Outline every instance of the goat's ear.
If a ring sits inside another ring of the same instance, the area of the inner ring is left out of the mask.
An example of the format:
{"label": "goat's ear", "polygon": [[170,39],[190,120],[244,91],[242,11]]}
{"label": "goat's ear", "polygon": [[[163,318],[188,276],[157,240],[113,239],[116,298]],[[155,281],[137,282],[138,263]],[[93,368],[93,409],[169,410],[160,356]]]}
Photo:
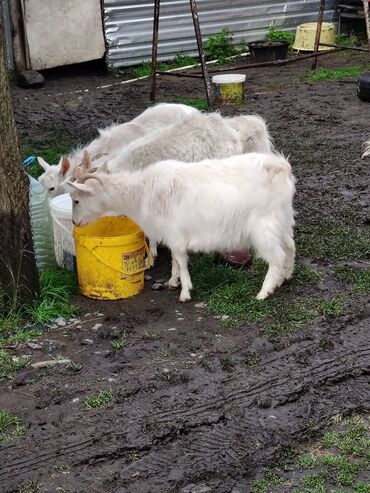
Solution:
{"label": "goat's ear", "polygon": [[61,162],[61,167],[60,172],[62,176],[66,176],[67,173],[70,168],[70,162],[68,158],[64,157]]}
{"label": "goat's ear", "polygon": [[50,167],[50,165],[41,157],[37,157],[37,160],[40,165],[43,169],[45,171],[47,171]]}
{"label": "goat's ear", "polygon": [[74,175],[74,179],[76,180],[80,179],[83,175],[84,174],[83,171],[80,166],[79,166],[75,168]]}
{"label": "goat's ear", "polygon": [[108,162],[107,161],[102,164],[102,165],[97,168],[97,173],[100,174],[109,174],[108,166]]}
{"label": "goat's ear", "polygon": [[84,171],[86,171],[92,168],[92,163],[91,158],[89,152],[85,149],[83,152],[81,167]]}
{"label": "goat's ear", "polygon": [[65,182],[64,182],[68,189],[72,192],[77,190],[78,191],[83,192],[88,194],[92,194],[94,191],[93,187],[92,186],[88,184],[75,182],[67,181]]}

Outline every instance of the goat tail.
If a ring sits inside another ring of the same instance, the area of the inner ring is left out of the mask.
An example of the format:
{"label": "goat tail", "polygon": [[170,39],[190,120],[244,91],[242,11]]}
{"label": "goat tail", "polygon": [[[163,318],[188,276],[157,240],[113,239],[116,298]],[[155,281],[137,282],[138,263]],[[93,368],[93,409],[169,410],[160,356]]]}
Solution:
{"label": "goat tail", "polygon": [[369,155],[370,155],[370,140],[368,140],[363,144],[363,148],[364,150],[362,155],[362,159]]}
{"label": "goat tail", "polygon": [[272,154],[267,154],[263,156],[262,161],[262,166],[266,171],[271,184],[277,185],[278,182],[282,187],[286,187],[293,195],[295,192],[295,186],[296,180],[292,172],[291,166],[287,158],[283,154],[277,153]]}

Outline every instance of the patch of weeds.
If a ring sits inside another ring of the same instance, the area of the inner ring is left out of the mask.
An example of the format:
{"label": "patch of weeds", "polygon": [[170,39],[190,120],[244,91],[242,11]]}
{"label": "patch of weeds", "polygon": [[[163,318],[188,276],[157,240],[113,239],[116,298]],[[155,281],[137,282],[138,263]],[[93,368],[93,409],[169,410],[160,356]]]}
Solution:
{"label": "patch of weeds", "polygon": [[107,404],[113,400],[114,396],[114,394],[112,390],[108,389],[109,390],[103,390],[96,394],[86,399],[85,398],[84,404],[87,409],[92,410],[90,409],[95,409],[103,406]]}
{"label": "patch of weeds", "polygon": [[369,428],[365,425],[357,425],[351,427],[347,430],[343,431],[332,431],[325,434],[321,441],[321,446],[328,448],[336,448],[343,452],[359,457],[370,457],[370,439],[364,434]]}
{"label": "patch of weeds", "polygon": [[300,481],[302,485],[315,491],[315,493],[326,493],[326,489],[325,482],[328,477],[326,473],[322,472],[317,472],[319,473],[313,473],[302,478]]}
{"label": "patch of weeds", "polygon": [[285,482],[284,478],[276,474],[274,470],[268,469],[264,469],[263,475],[262,479],[256,480],[253,482],[252,489],[252,493],[265,493],[266,489],[272,486],[281,484]]}
{"label": "patch of weeds", "polygon": [[310,455],[304,455],[298,458],[297,462],[298,466],[304,469],[308,469],[312,468],[316,465],[317,461],[317,458],[312,454],[308,454]]}
{"label": "patch of weeds", "polygon": [[320,68],[316,70],[312,71],[306,71],[299,79],[306,82],[315,82],[331,80],[340,80],[352,77],[357,77],[365,71],[370,69],[370,64],[364,64],[362,65],[343,68],[337,68],[333,69],[325,68]]}
{"label": "patch of weeds", "polygon": [[232,43],[233,41],[233,36],[228,28],[225,28],[220,31],[222,32],[209,36],[206,45],[206,52],[208,60],[217,60],[221,64],[227,63],[227,59],[232,56],[236,55],[237,52],[235,48]]}
{"label": "patch of weeds", "polygon": [[[320,315],[331,315],[338,316],[343,311],[343,305],[340,299],[335,298],[331,300],[313,299],[290,301],[273,297],[261,301],[254,299],[259,290],[266,272],[266,266],[262,261],[256,260],[249,271],[240,270],[227,266],[216,264],[211,256],[194,256],[190,267],[194,288],[194,297],[207,301],[207,310],[213,313],[220,313],[231,316],[230,324],[240,321],[255,321],[266,319],[265,334],[278,335],[292,330]],[[319,274],[308,267],[300,267],[289,284],[291,290],[297,284],[302,284],[314,282],[319,279]]]}
{"label": "patch of weeds", "polygon": [[355,258],[359,260],[366,259],[370,253],[370,232],[364,228],[339,224],[329,221],[324,221],[317,225],[308,225],[307,229],[298,226],[296,231],[297,237],[297,245],[298,255],[311,257],[326,260],[351,260]]}
{"label": "patch of weeds", "polygon": [[0,345],[5,344],[14,344],[30,340],[39,336],[42,334],[42,331],[38,329],[18,329],[14,332],[8,334],[6,331],[0,334]]}
{"label": "patch of weeds", "polygon": [[17,493],[35,493],[39,491],[40,490],[40,486],[36,483],[35,482],[30,480],[17,487]]}
{"label": "patch of weeds", "polygon": [[359,471],[359,466],[349,461],[346,456],[329,455],[322,458],[322,463],[330,467],[333,471],[332,475],[339,485],[344,486],[348,486],[352,485],[355,477]]}
{"label": "patch of weeds", "polygon": [[338,296],[332,299],[320,301],[318,305],[318,313],[324,316],[327,316],[338,317],[343,313],[344,309],[344,303],[342,297]]}
{"label": "patch of weeds", "polygon": [[285,40],[289,41],[291,45],[293,44],[295,39],[295,35],[292,33],[285,31],[280,30],[275,27],[276,26],[270,25],[269,29],[265,37],[269,40]]}
{"label": "patch of weeds", "polygon": [[335,40],[336,44],[340,44],[339,45],[352,47],[356,46],[356,43],[351,38],[348,34],[340,33],[338,35],[337,33]]}
{"label": "patch of weeds", "polygon": [[0,411],[0,442],[7,441],[15,437],[18,437],[24,435],[26,431],[26,429],[23,423],[20,418],[11,413],[7,411]]}
{"label": "patch of weeds", "polygon": [[[144,77],[150,77],[151,73],[151,64],[150,62],[146,62],[142,64],[137,66],[132,69],[131,70],[132,75],[137,78]],[[168,67],[166,63],[162,62],[158,62],[157,65],[157,70],[160,71],[165,71]]]}
{"label": "patch of weeds", "polygon": [[29,361],[23,358],[12,358],[10,354],[6,351],[4,349],[0,349],[0,381],[5,378],[9,377],[16,371],[23,368],[28,365]]}
{"label": "patch of weeds", "polygon": [[195,98],[177,97],[173,97],[168,100],[169,103],[174,103],[187,105],[195,108],[201,111],[207,110],[208,108],[208,104],[206,99],[200,98]]}
{"label": "patch of weeds", "polygon": [[353,290],[358,293],[365,294],[370,293],[370,270],[360,269],[348,266],[344,266],[335,268],[335,273],[338,278],[342,281],[352,284]]}
{"label": "patch of weeds", "polygon": [[174,68],[178,68],[187,66],[196,65],[197,63],[193,58],[187,55],[183,54],[176,54],[175,58],[171,63],[172,67]]}
{"label": "patch of weeds", "polygon": [[353,486],[353,489],[354,493],[370,493],[370,483],[358,483]]}
{"label": "patch of weeds", "polygon": [[41,291],[39,297],[32,306],[26,308],[26,313],[35,321],[39,323],[45,323],[56,317],[70,317],[74,315],[78,312],[78,307],[70,303],[71,296],[77,292],[77,286],[75,274],[61,269],[51,269],[42,272],[40,278]]}
{"label": "patch of weeds", "polygon": [[120,340],[115,340],[111,341],[111,346],[114,351],[122,349],[126,344],[127,346],[127,341],[126,341],[123,339],[118,339]]}
{"label": "patch of weeds", "polygon": [[258,364],[260,360],[260,359],[256,354],[252,353],[247,353],[243,358],[243,364],[248,367],[252,367]]}
{"label": "patch of weeds", "polygon": [[323,277],[322,273],[308,266],[304,265],[296,265],[294,273],[294,282],[301,285],[308,284],[314,284],[320,281]]}
{"label": "patch of weeds", "polygon": [[[61,157],[69,154],[74,145],[70,138],[69,140],[63,136],[59,136],[39,142],[27,142],[22,149],[22,157],[24,159],[31,155],[40,156],[50,164],[58,164]],[[43,172],[43,170],[37,162],[35,162],[27,167],[27,173],[37,179]]]}
{"label": "patch of weeds", "polygon": [[230,372],[234,370],[235,366],[232,360],[232,359],[231,355],[225,355],[221,357],[220,358],[220,363],[223,371],[228,372]]}

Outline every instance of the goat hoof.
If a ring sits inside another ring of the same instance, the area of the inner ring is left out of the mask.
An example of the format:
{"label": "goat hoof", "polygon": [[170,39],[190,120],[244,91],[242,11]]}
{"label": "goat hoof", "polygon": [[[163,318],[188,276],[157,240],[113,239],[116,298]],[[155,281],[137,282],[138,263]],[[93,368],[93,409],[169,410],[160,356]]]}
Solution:
{"label": "goat hoof", "polygon": [[259,292],[256,297],[256,299],[260,301],[266,299],[268,297],[269,293],[261,292]]}
{"label": "goat hoof", "polygon": [[169,290],[174,290],[178,288],[179,287],[179,283],[178,281],[170,280],[165,284],[167,286]]}
{"label": "goat hoof", "polygon": [[179,300],[181,303],[185,303],[191,300],[191,299],[190,295],[180,295]]}

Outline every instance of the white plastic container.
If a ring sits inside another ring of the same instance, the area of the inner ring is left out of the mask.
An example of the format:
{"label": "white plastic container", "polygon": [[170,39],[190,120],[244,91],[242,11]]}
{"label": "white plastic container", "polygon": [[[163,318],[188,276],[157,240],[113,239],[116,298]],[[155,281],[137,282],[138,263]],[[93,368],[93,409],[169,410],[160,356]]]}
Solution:
{"label": "white plastic container", "polygon": [[53,198],[50,202],[50,210],[53,221],[54,237],[54,246],[55,256],[58,266],[64,269],[72,272],[76,272],[76,262],[75,245],[73,235],[72,210],[72,201],[69,193],[67,193]]}
{"label": "white plastic container", "polygon": [[215,102],[218,106],[225,105],[237,105],[241,104],[244,100],[244,86],[246,78],[246,74],[223,74],[221,75],[217,75],[212,77],[212,81],[214,89],[214,98]]}
{"label": "white plastic container", "polygon": [[39,271],[46,270],[44,269],[55,267],[56,263],[54,254],[53,235],[53,227],[49,207],[47,193],[42,185],[35,179],[29,175],[28,176],[30,182],[29,199],[29,204],[33,243],[35,254],[37,267]]}

